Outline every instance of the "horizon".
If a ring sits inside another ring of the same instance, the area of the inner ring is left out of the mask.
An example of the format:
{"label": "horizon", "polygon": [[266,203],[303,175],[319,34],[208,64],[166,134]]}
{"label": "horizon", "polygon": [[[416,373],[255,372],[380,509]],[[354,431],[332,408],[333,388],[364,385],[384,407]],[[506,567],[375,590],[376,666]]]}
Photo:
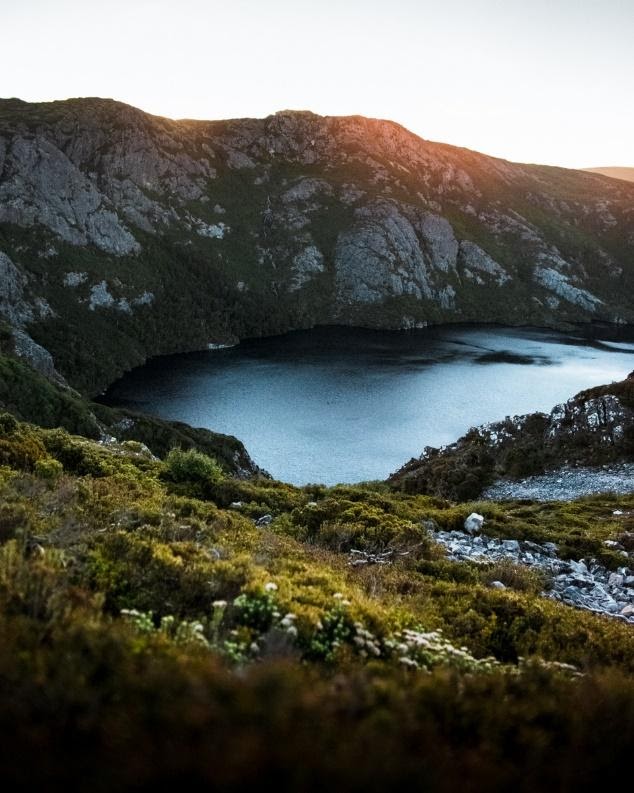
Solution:
{"label": "horizon", "polygon": [[0,66],[5,77],[2,92],[31,102],[51,101],[65,97],[111,97],[155,115],[177,119],[263,118],[282,108],[310,107],[316,114],[334,116],[358,115],[394,121],[424,139],[454,145],[512,161],[574,168],[627,167],[633,162],[634,113],[626,101],[634,68],[634,52],[630,45],[634,8],[624,0],[587,0],[581,10],[575,0],[561,0],[554,7],[545,0],[537,0],[528,7],[520,0],[447,0],[441,11],[433,0],[393,0],[389,16],[378,0],[347,0],[345,5],[309,0],[234,1],[229,8],[217,0],[183,0],[177,14],[166,0],[112,0],[107,15],[95,0],[28,0],[4,9]]}
{"label": "horizon", "polygon": [[275,110],[263,116],[238,116],[218,118],[188,117],[176,117],[152,112],[113,97],[105,96],[72,96],[50,100],[30,101],[18,96],[0,97],[0,101],[18,101],[27,104],[46,104],[79,100],[90,100],[111,101],[117,104],[125,105],[157,118],[164,118],[177,123],[190,121],[203,122],[252,120],[261,120],[285,113],[308,113],[323,118],[341,118],[360,117],[376,121],[396,124],[412,134],[429,143],[465,149],[491,158],[502,159],[521,165],[545,165],[549,167],[559,167],[571,170],[590,171],[597,171],[610,169],[629,170],[634,170],[634,166],[616,164],[590,165],[580,167],[564,166],[548,163],[512,160],[462,145],[439,140],[433,140],[423,136],[394,119],[369,116],[358,113],[348,113],[336,114],[318,113],[308,108],[287,108]]}

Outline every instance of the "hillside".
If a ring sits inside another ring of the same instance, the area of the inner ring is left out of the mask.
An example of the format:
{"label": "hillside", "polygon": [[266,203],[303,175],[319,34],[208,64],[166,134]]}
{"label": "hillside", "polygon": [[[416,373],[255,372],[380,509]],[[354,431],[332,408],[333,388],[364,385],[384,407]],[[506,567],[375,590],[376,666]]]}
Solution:
{"label": "hillside", "polygon": [[627,181],[634,181],[634,168],[630,167],[601,167],[595,168],[584,169],[586,172],[597,173],[607,176]]}
{"label": "hillside", "polygon": [[[100,442],[19,422],[7,413],[0,415],[0,713],[3,780],[15,791],[41,784],[48,790],[146,790],[170,779],[187,780],[191,789],[239,790],[273,775],[279,790],[377,790],[393,784],[449,793],[469,778],[469,790],[590,790],[629,769],[634,707],[634,605],[617,610],[634,600],[631,569],[633,496],[600,496],[574,504],[452,503],[439,498],[391,492],[385,485],[296,488],[266,479],[236,480],[201,452],[173,450],[160,461],[138,442]],[[475,510],[486,519],[479,547],[489,547],[489,559],[457,558],[464,521]],[[599,580],[606,599],[605,614],[569,606]]]}
{"label": "hillside", "polygon": [[13,327],[17,352],[52,377],[62,376],[85,393],[97,393],[125,370],[159,353],[205,348],[209,344],[329,323],[402,329],[446,321],[480,321],[557,326],[579,321],[633,321],[630,297],[634,288],[634,185],[579,171],[511,163],[466,150],[421,139],[393,122],[356,117],[321,117],[308,112],[284,111],[268,118],[221,121],[177,121],[153,116],[109,99],[82,99],[36,104],[0,99],[0,314]]}
{"label": "hillside", "polygon": [[454,499],[479,498],[488,486],[503,478],[517,479],[569,467],[577,468],[583,466],[597,467],[616,462],[634,462],[634,371],[623,381],[585,390],[561,404],[555,406],[549,414],[539,413],[508,417],[501,421],[472,428],[466,435],[444,448],[427,447],[419,457],[412,459],[388,479],[392,486],[410,493],[423,493]]}

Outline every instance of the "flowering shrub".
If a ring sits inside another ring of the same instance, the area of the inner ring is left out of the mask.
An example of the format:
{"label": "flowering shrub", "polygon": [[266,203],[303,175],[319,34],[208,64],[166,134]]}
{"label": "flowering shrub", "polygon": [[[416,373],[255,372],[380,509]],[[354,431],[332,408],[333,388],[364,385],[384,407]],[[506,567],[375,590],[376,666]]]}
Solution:
{"label": "flowering shrub", "polygon": [[329,663],[333,662],[343,646],[348,645],[354,649],[355,626],[348,609],[350,604],[341,593],[336,593],[333,597],[334,602],[332,606],[323,616],[317,625],[316,631],[308,641],[305,656],[311,660],[320,660]]}
{"label": "flowering shrub", "polygon": [[275,620],[279,619],[281,615],[277,607],[274,593],[277,589],[276,585],[272,583],[273,589],[268,583],[262,592],[258,592],[251,594],[243,593],[234,600],[233,605],[238,610],[237,619],[238,623],[260,632],[270,629]]}
{"label": "flowering shrub", "polygon": [[157,628],[155,625],[153,612],[144,612],[133,609],[122,609],[120,613],[140,634],[161,634],[178,644],[188,645],[195,644],[208,648],[212,647],[204,635],[204,627],[201,621],[177,621],[175,617],[171,615],[163,616]]}
{"label": "flowering shrub", "polygon": [[448,666],[465,672],[472,671],[486,672],[498,669],[502,666],[493,658],[477,659],[464,647],[457,648],[442,635],[442,631],[424,632],[420,630],[406,629],[399,632],[385,642],[386,647],[399,662],[405,667],[430,671],[438,666]]}

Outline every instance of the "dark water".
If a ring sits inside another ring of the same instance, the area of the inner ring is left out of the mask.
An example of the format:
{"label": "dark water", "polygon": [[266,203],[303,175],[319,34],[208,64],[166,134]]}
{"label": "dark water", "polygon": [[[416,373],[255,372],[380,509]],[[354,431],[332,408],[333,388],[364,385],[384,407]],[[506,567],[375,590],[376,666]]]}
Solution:
{"label": "dark water", "polygon": [[384,332],[334,328],[298,332],[279,337],[245,342],[234,348],[159,358],[132,372],[111,387],[103,401],[240,437],[257,463],[282,480],[300,484],[311,482],[337,483],[384,478],[428,445],[450,444],[472,426],[531,411],[548,409],[584,388],[621,379],[634,369],[634,335],[628,341],[602,342],[542,330],[452,326],[411,333]]}

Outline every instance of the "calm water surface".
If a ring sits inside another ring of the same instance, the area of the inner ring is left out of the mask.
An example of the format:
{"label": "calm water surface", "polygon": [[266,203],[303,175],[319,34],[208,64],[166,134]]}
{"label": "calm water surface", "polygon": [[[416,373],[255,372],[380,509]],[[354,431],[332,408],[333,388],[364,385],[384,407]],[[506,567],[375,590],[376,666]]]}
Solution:
{"label": "calm water surface", "polygon": [[447,326],[413,333],[395,333],[336,328],[297,332],[279,337],[244,342],[235,348],[162,357],[128,374],[110,388],[103,401],[232,435],[241,439],[256,462],[279,479],[298,484],[310,482],[337,483],[384,478],[426,447],[451,443],[472,426],[513,415],[550,408],[584,388],[621,379],[634,369],[634,335],[615,342],[588,341],[578,337],[541,330]]}

